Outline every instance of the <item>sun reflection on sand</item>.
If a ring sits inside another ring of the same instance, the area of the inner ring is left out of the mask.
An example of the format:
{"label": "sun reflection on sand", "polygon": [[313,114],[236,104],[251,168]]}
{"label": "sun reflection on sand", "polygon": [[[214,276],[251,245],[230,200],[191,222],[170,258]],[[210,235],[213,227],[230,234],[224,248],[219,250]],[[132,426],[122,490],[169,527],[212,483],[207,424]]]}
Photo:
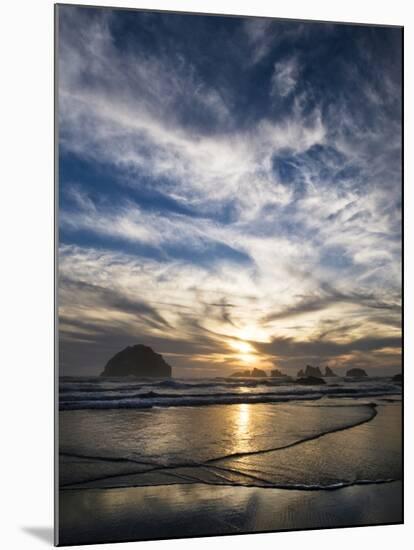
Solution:
{"label": "sun reflection on sand", "polygon": [[251,405],[246,403],[235,406],[235,432],[234,436],[238,443],[238,447],[242,453],[249,450],[249,444],[251,437]]}

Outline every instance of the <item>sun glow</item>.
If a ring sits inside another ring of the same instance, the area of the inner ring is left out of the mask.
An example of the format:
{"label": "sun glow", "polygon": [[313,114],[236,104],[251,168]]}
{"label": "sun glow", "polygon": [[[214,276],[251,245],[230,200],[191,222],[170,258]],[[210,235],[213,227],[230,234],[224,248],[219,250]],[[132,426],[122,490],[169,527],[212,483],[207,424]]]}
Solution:
{"label": "sun glow", "polygon": [[241,340],[232,340],[230,343],[230,347],[237,352],[237,359],[245,363],[251,363],[255,361],[255,350],[251,344],[245,341]]}
{"label": "sun glow", "polygon": [[242,354],[248,354],[254,352],[254,348],[247,342],[238,340],[236,341],[232,341],[230,345],[233,349]]}

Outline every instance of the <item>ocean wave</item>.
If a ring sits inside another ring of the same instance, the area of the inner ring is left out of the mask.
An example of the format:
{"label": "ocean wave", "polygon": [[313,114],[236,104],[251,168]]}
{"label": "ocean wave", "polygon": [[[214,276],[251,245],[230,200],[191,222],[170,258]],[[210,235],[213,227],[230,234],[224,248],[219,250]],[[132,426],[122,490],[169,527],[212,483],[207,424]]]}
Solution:
{"label": "ocean wave", "polygon": [[280,380],[271,381],[269,380],[251,380],[227,381],[215,382],[211,381],[201,382],[183,382],[170,380],[156,381],[152,379],[140,379],[140,383],[126,383],[117,379],[112,379],[112,382],[80,382],[67,382],[61,383],[59,390],[62,393],[77,391],[80,392],[89,392],[91,391],[106,392],[139,390],[144,387],[159,388],[168,388],[177,390],[186,389],[195,389],[200,388],[204,389],[215,388],[234,388],[241,387],[254,388],[262,386],[268,387],[288,385],[292,381]]}
{"label": "ocean wave", "polygon": [[[150,394],[140,394],[136,396],[113,397],[105,399],[98,397],[92,397],[84,399],[61,399],[59,405],[60,410],[105,409],[141,409],[155,407],[205,406],[210,405],[233,404],[278,403],[293,401],[304,400],[309,401],[314,400],[318,400],[324,397],[350,397],[350,394],[346,392],[330,395],[323,392],[309,392],[305,393],[275,394],[229,394],[173,396],[169,395]],[[358,397],[364,398],[373,397],[380,397],[386,394],[382,391],[366,391],[358,393]]]}
{"label": "ocean wave", "polygon": [[90,377],[84,379],[71,377],[60,379],[59,404],[61,410],[132,408],[195,406],[221,404],[261,403],[273,403],[297,400],[315,400],[323,397],[330,398],[388,397],[401,395],[401,387],[386,378],[372,378],[351,382],[340,378],[328,380],[326,384],[314,386],[304,386],[289,380],[280,379],[266,380],[232,379],[226,378],[204,379],[130,379]]}
{"label": "ocean wave", "polygon": [[294,400],[319,400],[324,395],[313,393],[315,394],[293,395],[276,395],[272,394],[258,395],[253,394],[249,395],[236,394],[232,395],[228,395],[222,394],[218,395],[186,396],[182,397],[178,396],[170,397],[147,397],[131,398],[127,397],[115,399],[70,401],[65,400],[61,400],[59,404],[60,410],[101,409],[119,409],[123,408],[130,409],[139,409],[155,407],[186,406],[197,406],[226,404],[271,403],[286,402]]}

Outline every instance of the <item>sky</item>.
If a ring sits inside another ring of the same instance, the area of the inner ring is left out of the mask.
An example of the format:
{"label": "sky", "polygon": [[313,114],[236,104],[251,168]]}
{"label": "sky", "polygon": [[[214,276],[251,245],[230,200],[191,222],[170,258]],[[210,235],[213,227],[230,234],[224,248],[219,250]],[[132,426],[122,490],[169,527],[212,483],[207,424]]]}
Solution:
{"label": "sky", "polygon": [[273,19],[213,16],[62,6],[58,10],[59,302],[60,373],[66,375],[98,375],[112,355],[129,345],[144,343],[163,355],[177,377],[227,376],[238,369],[276,368],[293,375],[307,364],[330,366],[340,374],[355,366],[381,376],[401,371],[401,34],[400,28],[290,21]]}

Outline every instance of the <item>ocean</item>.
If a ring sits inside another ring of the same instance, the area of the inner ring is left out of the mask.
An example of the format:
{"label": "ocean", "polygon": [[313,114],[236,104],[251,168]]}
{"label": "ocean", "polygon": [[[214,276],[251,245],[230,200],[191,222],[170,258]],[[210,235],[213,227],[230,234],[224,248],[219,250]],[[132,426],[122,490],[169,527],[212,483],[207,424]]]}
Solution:
{"label": "ocean", "polygon": [[59,406],[60,410],[109,409],[131,408],[136,409],[159,407],[195,406],[217,404],[266,403],[288,402],[294,400],[316,400],[326,397],[367,397],[400,395],[402,386],[387,377],[372,377],[360,380],[335,377],[325,379],[326,385],[304,386],[282,378],[233,379],[225,378],[203,379],[153,379],[85,377],[63,377],[60,379]]}

